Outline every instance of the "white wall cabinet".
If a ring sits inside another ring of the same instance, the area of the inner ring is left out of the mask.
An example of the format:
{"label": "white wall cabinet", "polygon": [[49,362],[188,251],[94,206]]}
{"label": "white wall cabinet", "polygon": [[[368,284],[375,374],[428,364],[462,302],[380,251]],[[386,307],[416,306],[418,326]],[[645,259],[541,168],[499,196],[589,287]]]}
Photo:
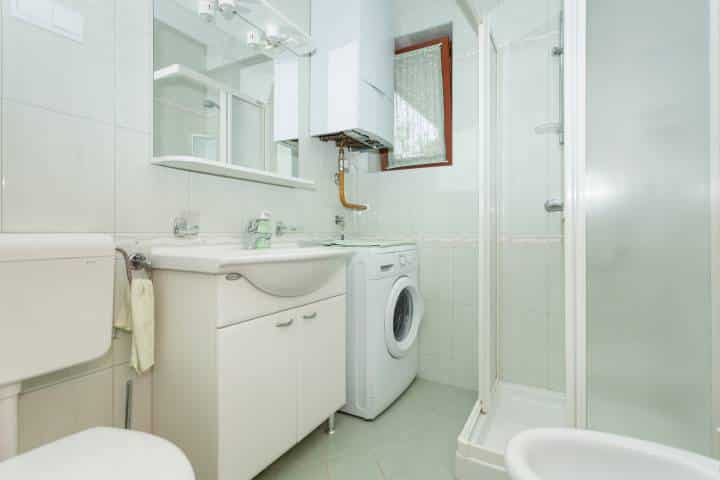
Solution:
{"label": "white wall cabinet", "polygon": [[311,29],[317,50],[311,58],[311,105],[310,120],[312,137],[345,132],[367,136],[370,143],[391,147],[394,139],[394,57],[393,2],[386,0],[346,0],[339,9],[336,0],[313,0],[311,11]]}
{"label": "white wall cabinet", "polygon": [[[224,276],[158,270],[155,274],[158,325],[153,410],[154,432],[176,443],[189,457],[199,480],[250,480],[340,409],[346,400],[345,340],[346,322],[345,269],[341,268],[322,289],[306,297],[296,297],[294,307],[287,309],[287,297],[273,303],[272,297],[254,288],[243,278],[232,282]],[[257,306],[257,316],[248,320],[240,311],[249,304]],[[237,319],[229,323],[220,319]]]}

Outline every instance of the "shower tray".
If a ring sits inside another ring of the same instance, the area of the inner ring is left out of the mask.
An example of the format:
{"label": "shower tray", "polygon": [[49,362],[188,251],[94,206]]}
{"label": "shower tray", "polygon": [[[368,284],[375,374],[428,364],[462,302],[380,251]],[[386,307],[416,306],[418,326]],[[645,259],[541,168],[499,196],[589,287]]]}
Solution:
{"label": "shower tray", "polygon": [[456,457],[456,477],[460,480],[473,480],[479,478],[490,480],[508,480],[504,462],[504,454],[507,444],[516,434],[529,429],[565,426],[567,422],[565,412],[565,398],[563,394],[537,388],[503,382],[499,382],[494,389],[491,413],[481,415],[479,401],[475,406],[458,438]]}

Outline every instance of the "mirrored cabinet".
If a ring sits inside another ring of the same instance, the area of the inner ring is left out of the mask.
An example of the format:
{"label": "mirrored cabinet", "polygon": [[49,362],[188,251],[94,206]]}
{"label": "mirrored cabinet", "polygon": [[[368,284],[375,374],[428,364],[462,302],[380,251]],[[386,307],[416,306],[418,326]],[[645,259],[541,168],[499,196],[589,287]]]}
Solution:
{"label": "mirrored cabinet", "polygon": [[201,1],[195,0],[154,0],[154,165],[289,187],[312,189],[315,182],[303,178],[299,148],[300,126],[300,81],[302,61],[313,52],[309,33],[310,0]]}

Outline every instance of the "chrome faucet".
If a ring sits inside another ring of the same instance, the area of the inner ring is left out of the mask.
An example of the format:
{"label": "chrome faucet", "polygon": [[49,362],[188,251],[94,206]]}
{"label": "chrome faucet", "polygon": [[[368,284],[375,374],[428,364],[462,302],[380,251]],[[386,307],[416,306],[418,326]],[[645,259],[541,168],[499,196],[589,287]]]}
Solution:
{"label": "chrome faucet", "polygon": [[340,240],[345,240],[345,228],[346,224],[345,217],[342,215],[336,215],[335,218],[335,224],[340,227],[341,231],[340,236]]}
{"label": "chrome faucet", "polygon": [[275,232],[277,237],[283,236],[287,234],[293,234],[298,233],[302,230],[299,226],[289,225],[282,221],[277,221]]}

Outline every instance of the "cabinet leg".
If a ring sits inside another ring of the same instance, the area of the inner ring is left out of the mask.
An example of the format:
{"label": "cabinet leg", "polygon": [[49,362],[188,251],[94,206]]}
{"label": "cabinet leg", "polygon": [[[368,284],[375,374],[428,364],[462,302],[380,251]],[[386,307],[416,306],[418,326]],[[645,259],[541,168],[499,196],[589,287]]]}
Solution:
{"label": "cabinet leg", "polygon": [[333,435],[335,432],[335,413],[333,413],[329,418],[328,416],[327,425],[327,430],[326,430],[328,435]]}

